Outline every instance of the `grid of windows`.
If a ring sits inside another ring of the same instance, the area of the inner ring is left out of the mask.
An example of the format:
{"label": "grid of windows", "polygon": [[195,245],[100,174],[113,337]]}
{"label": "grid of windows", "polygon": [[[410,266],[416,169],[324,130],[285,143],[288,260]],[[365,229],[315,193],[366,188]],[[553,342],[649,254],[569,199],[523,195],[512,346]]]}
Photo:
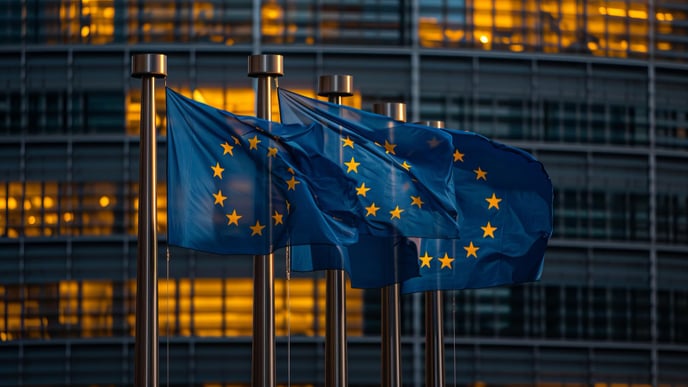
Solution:
{"label": "grid of windows", "polygon": [[[447,127],[472,130],[526,149],[543,161],[555,185],[554,233],[540,284],[445,293],[446,379],[463,385],[620,386],[684,386],[688,355],[688,289],[685,278],[688,249],[688,78],[685,66],[686,6],[670,1],[637,2],[546,0],[434,1],[270,1],[255,9],[252,2],[186,1],[51,0],[6,2],[0,11],[0,219],[0,385],[70,384],[81,385],[130,384],[132,379],[138,174],[139,85],[130,78],[129,55],[153,47],[168,54],[168,85],[197,100],[241,114],[253,114],[254,94],[246,74],[246,56],[262,45],[273,53],[286,46],[284,87],[313,97],[319,73],[352,73],[357,95],[344,103],[368,110],[378,101],[407,101],[410,117],[445,121]],[[250,257],[215,257],[172,249],[169,279],[160,279],[160,333],[172,339],[170,371],[175,384],[213,385],[248,382],[251,320]],[[286,335],[290,335],[292,385],[318,383],[323,373],[324,288],[321,274],[294,274],[277,280],[278,378],[286,381]],[[380,292],[348,289],[349,359],[352,385],[375,385],[379,378]],[[418,294],[403,297],[404,364],[422,364],[422,304]],[[165,232],[165,100],[159,87],[156,122],[159,128],[158,214],[161,237]],[[422,367],[404,367],[404,381],[422,381]],[[119,367],[105,367],[92,358],[107,358]],[[336,53],[325,46],[334,45],[346,52]],[[285,273],[282,257],[276,272]]]}

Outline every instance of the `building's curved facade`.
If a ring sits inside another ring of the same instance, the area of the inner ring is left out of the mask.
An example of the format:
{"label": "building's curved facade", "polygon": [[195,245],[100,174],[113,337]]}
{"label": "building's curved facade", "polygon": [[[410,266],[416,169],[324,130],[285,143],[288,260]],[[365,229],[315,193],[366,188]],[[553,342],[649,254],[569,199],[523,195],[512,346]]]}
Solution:
{"label": "building's curved facade", "polygon": [[[472,130],[528,150],[543,162],[555,184],[554,233],[547,254],[541,283],[450,293],[445,296],[446,381],[453,385],[498,386],[688,386],[688,5],[678,1],[475,0],[279,1],[268,2],[91,0],[8,1],[0,7],[0,386],[34,385],[132,385],[133,355],[139,101],[141,84],[130,77],[130,57],[134,53],[161,52],[168,55],[167,85],[210,104],[242,114],[252,114],[254,96],[246,64],[251,53],[281,53],[286,58],[281,86],[314,95],[319,74],[352,73],[357,94],[349,103],[369,110],[374,102],[405,101],[410,120],[444,120],[447,127]],[[251,315],[251,258],[208,256],[165,248],[164,128],[160,138],[160,259],[161,383],[208,386],[246,384],[250,381]],[[321,274],[285,276],[284,261],[278,258],[277,285],[278,383],[315,386],[324,382],[324,283]],[[349,376],[350,385],[379,385],[379,294],[375,291],[348,290]],[[422,298],[403,296],[403,382],[410,385],[423,385]],[[163,103],[157,121],[164,127]]]}

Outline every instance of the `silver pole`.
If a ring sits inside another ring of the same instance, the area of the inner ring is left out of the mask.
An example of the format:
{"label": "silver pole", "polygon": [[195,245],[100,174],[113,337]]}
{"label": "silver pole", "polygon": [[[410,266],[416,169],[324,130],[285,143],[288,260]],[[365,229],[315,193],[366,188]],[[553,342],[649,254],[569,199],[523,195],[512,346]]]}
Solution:
{"label": "silver pole", "polygon": [[135,343],[135,387],[157,387],[159,383],[158,328],[157,229],[156,180],[156,138],[155,115],[155,78],[165,78],[167,74],[167,57],[161,54],[141,54],[132,56],[131,77],[142,79],[139,170],[138,244]]}
{"label": "silver pole", "polygon": [[[325,349],[325,371],[326,387],[344,387],[348,386],[346,313],[345,274],[343,270],[327,270],[326,275],[326,326]],[[353,77],[349,75],[326,75],[319,78],[318,95],[328,97],[329,102],[341,105],[343,96],[353,96]]]}
{"label": "silver pole", "polygon": [[[276,378],[275,361],[276,357],[274,303],[274,254],[254,255],[254,292],[253,315],[252,366],[252,387],[274,387]],[[283,57],[279,55],[250,55],[248,59],[248,76],[257,78],[256,108],[257,117],[270,120],[272,113],[271,105],[272,95],[272,84],[275,78],[283,75]]]}
{"label": "silver pole", "polygon": [[[445,374],[444,357],[443,312],[443,293],[438,290],[425,292],[425,324],[426,328],[425,343],[425,385],[429,387],[439,387],[444,386],[444,378]],[[420,124],[436,128],[444,128],[444,121],[421,121]]]}
{"label": "silver pole", "polygon": [[[425,324],[426,328],[425,343],[425,386],[430,387],[439,387],[444,386],[444,378],[445,374],[444,357],[443,316],[443,293],[438,290],[425,292]],[[444,121],[423,121],[419,124],[437,128],[444,128]]]}
{"label": "silver pole", "polygon": [[[400,285],[397,283],[383,288],[381,292],[381,342],[382,350],[381,385],[384,387],[398,387],[402,385],[401,380],[401,351],[400,338],[401,334],[400,321]],[[406,121],[406,106],[402,103],[383,103],[381,104],[374,104],[373,109],[375,113],[385,115],[397,121]]]}

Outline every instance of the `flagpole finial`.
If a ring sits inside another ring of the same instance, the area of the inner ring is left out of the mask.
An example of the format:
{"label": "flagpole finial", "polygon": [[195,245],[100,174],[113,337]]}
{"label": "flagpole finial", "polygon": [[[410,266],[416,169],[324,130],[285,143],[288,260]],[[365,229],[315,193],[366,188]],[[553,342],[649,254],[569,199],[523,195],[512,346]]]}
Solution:
{"label": "flagpole finial", "polygon": [[318,95],[326,97],[335,96],[353,96],[353,76],[349,75],[340,75],[336,74],[334,75],[324,75],[320,76],[319,80]]}
{"label": "flagpole finial", "polygon": [[444,121],[438,120],[426,120],[422,121],[416,122],[418,124],[430,127],[437,128],[445,128],[445,124]]}
{"label": "flagpole finial", "polygon": [[384,115],[398,121],[406,122],[406,106],[404,103],[392,102],[388,102],[384,103],[375,103],[373,106],[373,113]]}
{"label": "flagpole finial", "polygon": [[158,78],[165,78],[167,75],[167,57],[163,54],[152,54],[137,54],[132,56],[131,67],[131,76],[135,78],[140,78],[148,76]]}
{"label": "flagpole finial", "polygon": [[276,77],[283,76],[284,72],[283,67],[283,56],[274,54],[258,54],[248,56],[248,76],[252,77],[271,76]]}

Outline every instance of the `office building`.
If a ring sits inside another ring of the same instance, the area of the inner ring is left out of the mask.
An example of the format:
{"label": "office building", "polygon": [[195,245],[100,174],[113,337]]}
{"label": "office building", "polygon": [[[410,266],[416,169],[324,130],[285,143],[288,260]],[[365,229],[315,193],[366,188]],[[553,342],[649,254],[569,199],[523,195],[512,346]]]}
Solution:
{"label": "office building", "polygon": [[[541,282],[533,284],[445,293],[446,383],[464,386],[667,386],[688,386],[688,7],[683,1],[467,0],[322,0],[268,1],[6,0],[0,9],[0,386],[121,386],[133,384],[140,81],[131,77],[130,58],[137,53],[165,53],[169,61],[166,85],[198,100],[241,114],[254,114],[253,81],[247,77],[247,57],[253,53],[282,53],[285,72],[279,86],[314,96],[320,74],[353,74],[356,95],[343,102],[371,111],[375,102],[406,102],[409,120],[443,120],[446,127],[470,130],[525,149],[544,163],[555,186],[554,229]],[[160,343],[160,384],[210,386],[246,384],[250,382],[252,258],[213,256],[166,247],[165,122],[163,82],[159,80],[157,120],[159,125]],[[279,384],[322,385],[324,381],[324,277],[321,273],[286,276],[285,261],[278,255],[276,288],[277,376]],[[380,385],[380,304],[378,291],[348,289],[349,381],[352,386]],[[403,384],[421,386],[424,381],[422,296],[403,296]]]}

